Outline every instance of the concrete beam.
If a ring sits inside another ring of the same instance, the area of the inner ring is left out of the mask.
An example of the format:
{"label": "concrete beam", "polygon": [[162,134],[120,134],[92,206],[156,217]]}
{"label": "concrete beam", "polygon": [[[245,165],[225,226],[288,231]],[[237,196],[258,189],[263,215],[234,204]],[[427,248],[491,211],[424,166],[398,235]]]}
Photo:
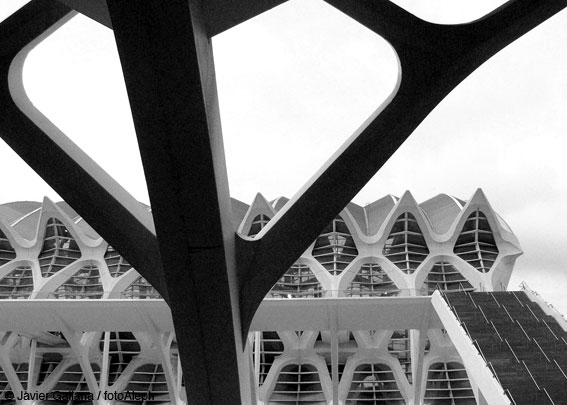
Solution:
{"label": "concrete beam", "polygon": [[109,28],[112,28],[106,0],[57,0],[57,1],[78,12]]}
{"label": "concrete beam", "polygon": [[237,1],[223,0],[211,0],[204,3],[204,15],[207,22],[207,30],[210,37],[216,35],[250,19],[281,4],[288,0],[241,0]]}
{"label": "concrete beam", "polygon": [[[209,37],[212,37],[285,2],[287,0],[243,0],[237,1],[215,0],[209,0],[203,6],[203,12],[206,23],[206,29]],[[107,27],[112,29],[112,24],[108,10],[106,0],[58,0],[58,1]]]}

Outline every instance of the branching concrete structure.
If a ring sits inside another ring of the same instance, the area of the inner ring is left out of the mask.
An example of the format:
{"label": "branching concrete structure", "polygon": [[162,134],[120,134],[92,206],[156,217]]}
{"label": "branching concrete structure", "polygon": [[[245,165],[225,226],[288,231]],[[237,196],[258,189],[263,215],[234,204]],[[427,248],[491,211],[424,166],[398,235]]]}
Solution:
{"label": "branching concrete structure", "polygon": [[[567,0],[512,0],[485,17],[469,24],[445,26],[424,22],[386,0],[328,0],[330,4],[383,37],[396,51],[401,71],[395,91],[374,114],[253,240],[236,234],[227,181],[210,37],[277,5],[283,1],[253,1],[145,0],[141,1],[93,0],[34,0],[0,24],[0,104],[0,136],[157,289],[170,306],[177,336],[182,367],[190,403],[253,403],[256,399],[255,388],[249,371],[251,358],[246,340],[255,312],[270,289],[432,110],[458,84],[499,50],[567,6]],[[151,215],[33,106],[24,92],[21,78],[23,62],[28,51],[67,20],[76,10],[113,29],[123,69],[152,206]]]}

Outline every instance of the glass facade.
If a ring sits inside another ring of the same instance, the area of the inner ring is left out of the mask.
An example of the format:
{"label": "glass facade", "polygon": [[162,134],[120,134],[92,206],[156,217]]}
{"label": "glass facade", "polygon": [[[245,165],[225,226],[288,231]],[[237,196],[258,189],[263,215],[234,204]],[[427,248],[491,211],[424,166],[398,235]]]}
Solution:
{"label": "glass facade", "polygon": [[478,209],[468,217],[458,238],[455,244],[454,251],[456,255],[464,260],[480,272],[485,273],[489,272],[492,268],[498,256],[499,251],[495,241],[493,233],[485,214]]}
{"label": "glass facade", "polygon": [[382,254],[405,273],[410,274],[414,273],[419,266],[429,254],[429,250],[422,232],[413,214],[406,212],[399,216],[394,223],[383,249]]}

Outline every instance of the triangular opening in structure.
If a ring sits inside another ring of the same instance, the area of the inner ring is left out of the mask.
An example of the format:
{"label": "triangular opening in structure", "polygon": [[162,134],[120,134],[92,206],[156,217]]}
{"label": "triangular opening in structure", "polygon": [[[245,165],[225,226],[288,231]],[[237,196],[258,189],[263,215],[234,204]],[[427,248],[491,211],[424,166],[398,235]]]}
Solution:
{"label": "triangular opening in structure", "polygon": [[346,267],[355,259],[358,254],[353,238],[345,222],[339,215],[326,227],[316,241],[312,253],[313,257],[327,270],[333,275],[340,275]]}
{"label": "triangular opening in structure", "polygon": [[135,357],[140,353],[141,349],[140,345],[132,332],[107,332],[102,333],[99,348],[103,353],[105,342],[108,336],[109,352],[109,360],[108,383],[110,385],[114,384],[131,361]]}
{"label": "triangular opening in structure", "polygon": [[125,391],[130,391],[139,396],[143,395],[152,398],[159,403],[169,403],[169,392],[165,375],[161,364],[146,364],[137,368],[134,372],[130,380],[125,389]]}
{"label": "triangular opening in structure", "polygon": [[311,270],[307,265],[295,263],[288,270],[272,288],[268,294],[268,297],[275,298],[319,298],[324,296],[325,291],[319,281]]}
{"label": "triangular opening in structure", "polygon": [[[87,382],[81,367],[78,363],[67,368],[59,379],[53,390],[53,391],[70,392],[87,397],[90,392]],[[90,363],[97,382],[100,380],[100,368],[98,364]]]}
{"label": "triangular opening in structure", "polygon": [[128,261],[121,256],[113,247],[109,245],[105,253],[104,258],[110,274],[113,279],[122,275],[132,268]]}
{"label": "triangular opening in structure", "polygon": [[294,404],[299,405],[309,401],[315,404],[326,403],[325,398],[317,369],[312,364],[294,364],[283,367],[279,374],[278,379],[270,398],[269,403],[278,403],[283,402],[289,404]]}
{"label": "triangular opening in structure", "polygon": [[475,289],[467,279],[463,276],[461,272],[448,262],[441,261],[435,263],[429,272],[424,282],[424,286],[427,290],[427,295],[431,295],[434,291],[438,290],[446,292],[455,291],[474,291]]}
{"label": "triangular opening in structure", "polygon": [[383,248],[383,255],[387,258],[405,273],[410,274],[414,273],[415,271],[428,255],[429,251],[426,241],[414,215],[406,211],[397,218]]}
{"label": "triangular opening in structure", "polygon": [[254,236],[256,235],[267,225],[271,218],[268,216],[264,214],[260,214],[256,216],[255,216],[252,222],[248,236]]}
{"label": "triangular opening in structure", "polygon": [[75,240],[69,231],[61,221],[51,217],[47,222],[42,249],[38,257],[41,271],[43,277],[49,277],[56,273],[65,267],[74,262],[81,257],[81,252]]}
{"label": "triangular opening in structure", "polygon": [[386,403],[394,405],[406,403],[402,395],[399,390],[394,374],[388,365],[382,364],[361,364],[355,370],[347,398],[347,404],[353,403],[376,404]]}
{"label": "triangular opening in structure", "polygon": [[122,298],[135,299],[162,299],[161,295],[158,292],[146,279],[140,276],[129,285],[122,293]]}
{"label": "triangular opening in structure", "polygon": [[393,282],[380,265],[371,263],[368,263],[361,265],[360,269],[345,291],[345,295],[350,297],[355,296],[361,297],[364,296],[394,296],[398,295],[400,291]]}
{"label": "triangular opening in structure", "polygon": [[487,216],[478,209],[469,215],[463,226],[463,228],[455,244],[454,253],[461,258],[466,261],[477,270],[482,273],[486,273],[490,271],[499,253],[492,230],[488,222]]}
{"label": "triangular opening in structure", "polygon": [[471,388],[470,382],[466,371],[463,365],[459,363],[453,362],[446,363],[442,362],[438,362],[431,365],[428,372],[425,394],[425,402],[437,403],[437,401],[442,401],[442,403],[449,403],[457,405],[461,405],[476,404],[475,396]]}
{"label": "triangular opening in structure", "polygon": [[91,265],[87,265],[78,270],[74,275],[67,280],[55,290],[53,294],[55,298],[70,299],[100,299],[103,295],[103,288],[98,267]]}
{"label": "triangular opening in structure", "polygon": [[16,257],[16,253],[10,242],[4,233],[0,229],[0,266],[5,264],[12,260]]}
{"label": "triangular opening in structure", "polygon": [[0,299],[24,299],[30,296],[34,288],[32,271],[31,266],[19,266],[4,277],[0,282]]}

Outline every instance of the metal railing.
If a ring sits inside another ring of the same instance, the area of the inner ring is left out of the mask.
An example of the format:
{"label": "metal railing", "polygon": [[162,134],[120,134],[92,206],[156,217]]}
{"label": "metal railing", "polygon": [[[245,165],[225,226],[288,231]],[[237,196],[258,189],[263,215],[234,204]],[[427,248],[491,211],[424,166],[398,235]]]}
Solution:
{"label": "metal railing", "polygon": [[99,291],[95,292],[74,292],[70,291],[58,292],[35,292],[30,294],[15,296],[0,296],[0,300],[4,299],[9,300],[23,300],[46,299],[69,300],[90,300],[113,299],[125,299],[138,300],[142,299],[163,300],[157,292],[133,292],[129,291],[113,292],[103,292]]}
{"label": "metal railing", "polygon": [[543,390],[547,396],[550,401],[551,401],[552,405],[555,405],[555,402],[553,400],[550,395],[544,387]]}
{"label": "metal railing", "polygon": [[544,356],[549,363],[551,363],[551,361],[538,342],[534,337],[533,341],[534,341],[536,345]]}
{"label": "metal railing", "polygon": [[517,405],[517,404],[509,389],[507,389],[504,391],[505,393],[511,401],[513,405]]}
{"label": "metal railing", "polygon": [[526,291],[534,295],[551,310],[557,315],[562,318],[565,322],[567,322],[567,318],[551,304],[542,298],[537,291],[531,289],[525,281],[522,281],[519,286],[522,291]]}
{"label": "metal railing", "polygon": [[504,340],[506,344],[510,350],[514,357],[517,363],[520,363],[520,361],[515,352],[509,343],[507,339]]}
{"label": "metal railing", "polygon": [[[476,350],[478,355],[482,358],[485,366],[490,372],[492,376],[498,383],[498,384],[502,389],[503,394],[512,400],[513,403],[516,404],[508,390],[504,390],[495,370],[491,362],[487,360],[481,348],[480,344],[477,339],[473,339],[466,325],[466,323],[461,321],[457,313],[451,303],[449,297],[445,294],[441,294],[450,311],[454,318],[465,332],[465,334],[469,341]],[[474,304],[476,305],[470,294],[466,292]]]}
{"label": "metal railing", "polygon": [[540,386],[537,383],[531,372],[525,362],[525,361],[522,360],[521,362],[525,368],[538,390],[538,391],[542,391],[541,390]]}

